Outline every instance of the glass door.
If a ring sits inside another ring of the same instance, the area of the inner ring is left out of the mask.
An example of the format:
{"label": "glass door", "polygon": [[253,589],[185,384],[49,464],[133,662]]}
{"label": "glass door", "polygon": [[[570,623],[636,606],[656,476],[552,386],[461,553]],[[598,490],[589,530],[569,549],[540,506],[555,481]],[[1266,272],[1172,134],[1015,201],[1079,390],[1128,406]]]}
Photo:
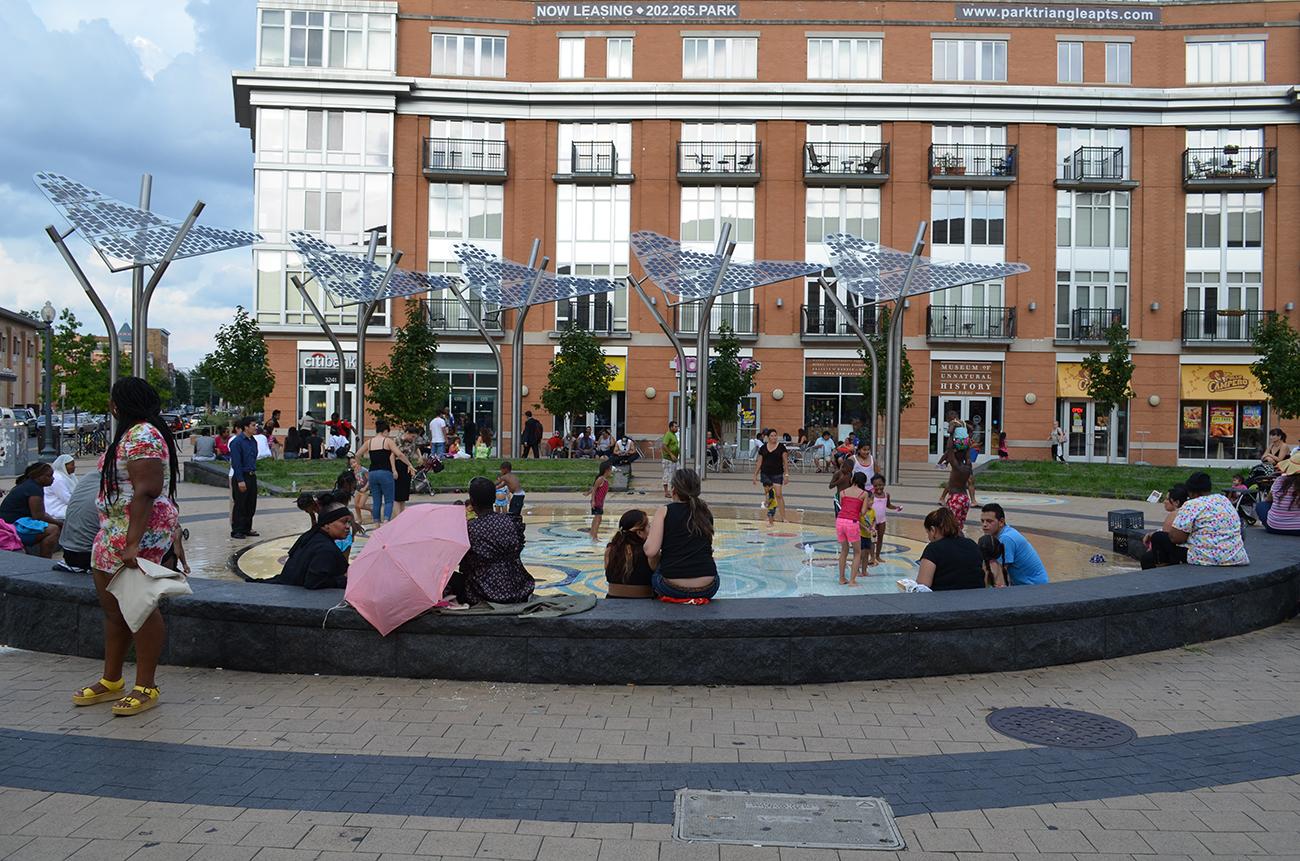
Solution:
{"label": "glass door", "polygon": [[307,385],[302,388],[302,404],[299,415],[309,411],[319,420],[327,419],[333,412],[339,412],[341,416],[349,417],[353,415],[354,388],[350,385],[345,389],[343,409],[339,408],[337,383],[330,385]]}
{"label": "glass door", "polygon": [[1066,453],[1068,459],[1086,462],[1125,462],[1127,457],[1127,405],[1107,413],[1099,413],[1090,399],[1074,399],[1062,401],[1062,414],[1060,420],[1067,436]]}
{"label": "glass door", "polygon": [[987,454],[992,448],[996,450],[995,440],[990,440],[991,432],[992,400],[988,398],[972,397],[940,397],[937,402],[938,412],[936,419],[937,430],[934,455],[940,454],[947,437],[949,422],[953,419],[960,419],[968,424],[971,443],[976,446],[981,454]]}

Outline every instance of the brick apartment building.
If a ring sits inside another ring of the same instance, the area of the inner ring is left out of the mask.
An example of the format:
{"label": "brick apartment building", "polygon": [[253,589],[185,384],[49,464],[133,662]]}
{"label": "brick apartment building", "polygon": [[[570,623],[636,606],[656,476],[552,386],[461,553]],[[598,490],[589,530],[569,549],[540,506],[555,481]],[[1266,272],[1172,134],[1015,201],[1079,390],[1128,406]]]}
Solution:
{"label": "brick apartment building", "polygon": [[40,391],[42,368],[43,326],[22,314],[0,307],[0,406],[9,407],[23,406],[35,407],[41,399]]}
{"label": "brick apartment building", "polygon": [[[1202,464],[1251,460],[1275,417],[1250,370],[1252,332],[1267,312],[1296,317],[1300,270],[1300,2],[1114,2],[1098,4],[743,0],[727,3],[537,3],[512,0],[261,0],[258,11],[258,66],[233,74],[237,120],[251,131],[256,158],[257,279],[254,304],[279,380],[267,408],[325,411],[337,377],[337,359],[287,279],[299,264],[286,233],[304,228],[339,246],[357,246],[365,228],[386,223],[404,266],[455,273],[454,244],[468,241],[523,261],[535,235],[561,272],[639,275],[627,235],[648,228],[710,250],[724,221],[732,224],[737,258],[829,260],[822,237],[844,231],[906,250],[921,220],[930,221],[926,252],[939,259],[1028,262],[1030,274],[910,299],[905,328],[916,393],[903,418],[903,457],[914,462],[937,456],[942,418],[950,409],[976,423],[978,437],[1006,430],[1014,458],[1044,458],[1054,419],[1067,431],[1071,458]],[[787,282],[719,300],[707,325],[731,324],[762,368],[739,437],[761,426],[836,430],[863,414],[858,352],[844,322],[810,284]],[[535,308],[526,327],[525,405],[538,400],[558,329],[572,322],[596,332],[620,373],[592,424],[655,437],[676,408],[673,352],[646,309],[624,289],[615,295]],[[452,409],[490,423],[498,381],[490,354],[451,297],[431,296],[428,315],[441,337],[439,368],[450,376]],[[1127,326],[1136,363],[1133,401],[1106,416],[1086,397],[1078,364],[1113,320]],[[377,316],[367,357],[382,362],[405,309],[398,303]],[[684,304],[671,317],[684,334],[700,325],[696,308]],[[863,305],[852,312],[870,327],[876,310]]]}

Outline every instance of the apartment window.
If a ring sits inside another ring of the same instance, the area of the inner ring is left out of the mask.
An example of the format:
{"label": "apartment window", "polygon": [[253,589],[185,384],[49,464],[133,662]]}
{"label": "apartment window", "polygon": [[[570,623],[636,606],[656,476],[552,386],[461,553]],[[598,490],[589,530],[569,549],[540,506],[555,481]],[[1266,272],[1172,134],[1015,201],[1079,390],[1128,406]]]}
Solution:
{"label": "apartment window", "polygon": [[265,66],[296,66],[391,71],[393,67],[393,16],[389,14],[350,12],[318,12],[265,9],[260,11],[259,42],[259,64]]}
{"label": "apartment window", "polygon": [[1083,83],[1083,42],[1057,42],[1058,48],[1058,83]]}
{"label": "apartment window", "polygon": [[[556,271],[586,277],[625,278],[628,273],[630,251],[628,241],[630,232],[631,190],[628,185],[562,185],[557,188],[556,219]],[[593,331],[627,331],[628,289],[624,286],[612,292],[557,303],[557,325],[568,323]]]}
{"label": "apartment window", "polygon": [[979,246],[1001,246],[1005,244],[1005,192],[1000,190],[963,190],[953,189],[932,191],[932,241],[934,245]]}
{"label": "apartment window", "polygon": [[1132,48],[1131,43],[1105,43],[1105,82],[1111,84],[1131,84],[1132,80],[1131,62]]}
{"label": "apartment window", "polygon": [[326,241],[336,245],[351,245],[361,241],[362,232],[371,225],[389,223],[390,207],[391,177],[385,173],[256,170],[257,228],[270,241],[284,241],[284,233],[304,230],[321,236]]}
{"label": "apartment window", "polygon": [[994,81],[1005,82],[1007,78],[1007,41],[944,39],[936,39],[932,41],[933,64],[933,79],[937,81]]}
{"label": "apartment window", "polygon": [[808,56],[807,75],[809,80],[827,79],[850,80],[878,80],[882,78],[882,40],[877,38],[808,38],[807,43]]}
{"label": "apartment window", "polygon": [[1101,192],[1097,193],[1057,191],[1057,247],[1092,248],[1128,248],[1130,227],[1129,192]]}
{"label": "apartment window", "polygon": [[506,37],[463,34],[449,34],[435,33],[432,37],[432,52],[431,75],[504,78],[506,74]]}
{"label": "apartment window", "polygon": [[683,42],[683,79],[752,79],[757,77],[757,38],[696,37],[684,37]]}
{"label": "apartment window", "polygon": [[479,185],[430,183],[429,237],[484,241],[500,241],[503,237],[503,187],[495,185]]}
{"label": "apartment window", "polygon": [[831,188],[809,187],[806,194],[806,242],[812,244],[822,243],[825,236],[837,233],[847,233],[877,243],[880,235],[880,189],[852,188]]}
{"label": "apartment window", "polygon": [[[1089,339],[1097,338],[1117,315],[1121,322],[1127,321],[1128,294],[1128,271],[1086,270],[1060,270],[1056,272],[1057,286],[1056,337],[1062,339],[1085,336]],[[1076,311],[1092,312],[1079,315],[1074,315]]]}
{"label": "apartment window", "polygon": [[[356,306],[341,307],[332,295],[310,276],[296,253],[279,251],[257,251],[255,257],[257,272],[254,302],[256,317],[259,323],[291,326],[316,325],[316,321],[291,279],[295,275],[302,281],[307,292],[328,322],[334,325],[356,325]],[[370,329],[385,329],[388,325],[388,302],[380,304],[371,320]],[[379,255],[375,262],[383,267],[387,265],[387,255]]]}
{"label": "apartment window", "polygon": [[633,39],[621,37],[617,38],[608,38],[606,42],[606,78],[613,79],[631,79],[633,64]]}
{"label": "apartment window", "polygon": [[1186,247],[1190,249],[1237,249],[1262,247],[1263,197],[1262,193],[1234,193],[1230,194],[1188,194],[1186,207]]}
{"label": "apartment window", "polygon": [[1243,83],[1265,83],[1264,61],[1265,41],[1225,41],[1221,42],[1190,42],[1186,44],[1186,84]]}
{"label": "apartment window", "polygon": [[714,187],[703,186],[681,188],[681,238],[683,243],[700,243],[700,249],[712,252],[723,222],[732,224],[730,240],[741,245],[749,245],[749,249],[738,249],[735,259],[752,258],[754,237],[754,189],[745,187]]}
{"label": "apartment window", "polygon": [[632,123],[560,123],[557,135],[557,173],[563,175],[579,172],[607,172],[610,166],[608,160],[613,157],[613,174],[626,175],[631,174],[632,142]]}
{"label": "apartment window", "polygon": [[257,160],[262,163],[388,167],[390,163],[391,116],[387,114],[354,112],[259,108],[257,120]]}
{"label": "apartment window", "polygon": [[586,40],[582,38],[560,38],[559,43],[559,79],[580,79],[586,77],[585,60],[585,46]]}

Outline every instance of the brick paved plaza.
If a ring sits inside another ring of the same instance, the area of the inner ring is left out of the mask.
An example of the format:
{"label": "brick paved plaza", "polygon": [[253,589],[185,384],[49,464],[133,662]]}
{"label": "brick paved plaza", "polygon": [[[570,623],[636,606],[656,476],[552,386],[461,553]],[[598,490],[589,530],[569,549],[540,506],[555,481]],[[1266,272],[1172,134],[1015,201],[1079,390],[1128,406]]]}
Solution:
{"label": "brick paved plaza", "polygon": [[[67,696],[99,671],[94,660],[0,650],[0,677],[9,693],[0,734],[0,857],[16,859],[215,859],[395,861],[402,858],[573,859],[798,859],[1103,859],[1300,858],[1300,624],[1294,621],[1245,636],[1119,660],[1004,674],[792,687],[590,687],[268,675],[163,667],[163,704],[137,719],[113,719],[106,706],[74,710]],[[672,794],[681,787],[883,797],[892,805],[908,849],[899,853],[690,844],[672,840]],[[1036,747],[996,734],[984,723],[989,710],[1010,706],[1058,706],[1103,714],[1134,727],[1137,740],[1105,751]],[[1055,507],[1027,497],[1011,515],[1031,533],[1103,547],[1105,501],[1073,500]],[[218,571],[235,547],[226,535],[225,498],[217,489],[186,485],[181,499],[204,571]],[[285,500],[263,499],[262,536],[299,529],[302,516]],[[908,517],[922,517],[931,490],[917,485],[898,489]],[[789,496],[814,506],[822,493],[815,476],[798,479]],[[724,478],[709,491],[721,500],[746,501],[747,484]],[[619,500],[650,504],[650,495]]]}

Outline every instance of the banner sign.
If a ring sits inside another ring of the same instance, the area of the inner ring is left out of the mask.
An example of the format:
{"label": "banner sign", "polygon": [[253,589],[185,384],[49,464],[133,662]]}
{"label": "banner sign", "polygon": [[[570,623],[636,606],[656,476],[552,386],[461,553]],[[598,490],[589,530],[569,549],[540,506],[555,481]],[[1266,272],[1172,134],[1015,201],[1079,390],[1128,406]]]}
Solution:
{"label": "banner sign", "polygon": [[1027,3],[972,5],[956,4],[954,18],[959,21],[1040,23],[1046,26],[1056,26],[1076,23],[1121,26],[1151,26],[1160,24],[1161,11],[1160,7],[1124,5],[1090,5]]}
{"label": "banner sign", "polygon": [[534,20],[540,22],[683,21],[734,20],[740,18],[740,4],[735,2],[712,3],[652,2],[558,2],[558,3],[535,3]]}
{"label": "banner sign", "polygon": [[1000,397],[1002,385],[1002,363],[998,361],[935,361],[936,366],[933,378],[936,395],[984,395]]}
{"label": "banner sign", "polygon": [[[332,351],[327,352],[317,351],[312,352],[300,351],[299,355],[301,368],[305,370],[338,370],[338,361],[337,354]],[[356,370],[356,352],[345,352],[344,357],[349,370]]]}
{"label": "banner sign", "polygon": [[1089,398],[1087,388],[1089,381],[1088,375],[1082,363],[1071,363],[1059,362],[1057,366],[1057,396],[1064,398]]}
{"label": "banner sign", "polygon": [[1182,365],[1181,370],[1181,397],[1188,400],[1238,400],[1242,401],[1267,400],[1267,396],[1248,365]]}

